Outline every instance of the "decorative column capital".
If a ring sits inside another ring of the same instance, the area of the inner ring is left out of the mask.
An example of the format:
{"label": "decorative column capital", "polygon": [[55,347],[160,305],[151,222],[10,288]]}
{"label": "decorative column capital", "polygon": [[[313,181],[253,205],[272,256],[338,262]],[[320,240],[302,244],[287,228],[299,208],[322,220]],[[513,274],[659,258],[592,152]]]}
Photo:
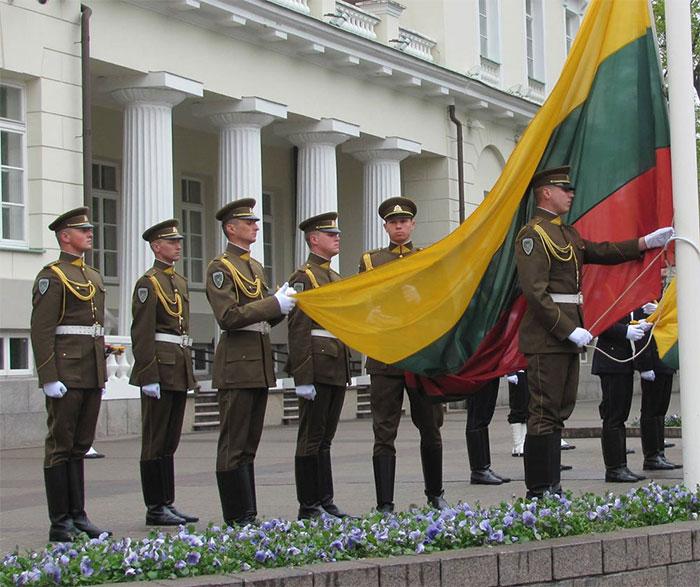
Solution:
{"label": "decorative column capital", "polygon": [[360,131],[360,127],[356,125],[339,120],[326,118],[316,122],[306,123],[296,123],[280,126],[275,129],[276,134],[285,138],[295,145],[301,147],[311,145],[326,145],[334,147],[353,137],[359,137]]}
{"label": "decorative column capital", "polygon": [[132,104],[137,103],[163,105],[171,108],[190,96],[199,97],[203,96],[203,85],[199,82],[171,74],[167,72],[153,72],[143,75],[123,76],[108,78],[102,81],[98,86],[98,90],[109,94],[118,102],[122,104]]}
{"label": "decorative column capital", "polygon": [[400,161],[412,155],[421,153],[421,143],[398,137],[388,137],[385,139],[378,139],[372,138],[366,139],[362,139],[350,142],[343,146],[343,151],[364,162],[379,160],[386,161]]}
{"label": "decorative column capital", "polygon": [[196,104],[193,109],[195,116],[208,118],[211,123],[220,128],[224,128],[236,126],[242,126],[254,128],[262,128],[277,119],[287,119],[287,106],[282,104],[255,97],[245,97],[239,100],[229,100]]}

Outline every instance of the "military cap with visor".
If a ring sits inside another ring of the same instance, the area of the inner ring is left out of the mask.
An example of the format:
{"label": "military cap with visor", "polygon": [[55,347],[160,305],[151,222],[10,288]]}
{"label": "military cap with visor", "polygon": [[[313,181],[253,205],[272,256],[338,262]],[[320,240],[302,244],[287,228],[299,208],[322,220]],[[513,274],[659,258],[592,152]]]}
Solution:
{"label": "military cap with visor", "polygon": [[316,231],[337,234],[342,233],[337,224],[338,212],[328,212],[314,216],[303,221],[298,225],[299,229],[305,233],[314,232]]}
{"label": "military cap with visor", "polygon": [[236,200],[222,207],[216,214],[216,219],[224,223],[232,219],[253,220],[258,221],[261,219],[252,211],[256,204],[256,200],[253,198],[245,198]]}
{"label": "military cap with visor", "polygon": [[70,228],[76,228],[80,229],[87,228],[93,228],[89,218],[89,208],[85,207],[79,207],[66,212],[57,217],[48,227],[51,230],[55,232]]}
{"label": "military cap with visor", "polygon": [[384,201],[379,205],[378,212],[379,215],[384,221],[396,218],[413,218],[417,212],[417,205],[411,200],[404,197],[393,197]]}
{"label": "military cap with visor", "polygon": [[179,223],[177,219],[168,219],[152,226],[145,231],[142,235],[143,239],[148,242],[153,242],[160,239],[173,240],[177,240],[184,239],[184,237],[178,230]]}
{"label": "military cap with visor", "polygon": [[541,171],[535,174],[531,182],[531,185],[533,189],[545,186],[556,186],[568,191],[575,189],[570,177],[570,166],[566,165]]}

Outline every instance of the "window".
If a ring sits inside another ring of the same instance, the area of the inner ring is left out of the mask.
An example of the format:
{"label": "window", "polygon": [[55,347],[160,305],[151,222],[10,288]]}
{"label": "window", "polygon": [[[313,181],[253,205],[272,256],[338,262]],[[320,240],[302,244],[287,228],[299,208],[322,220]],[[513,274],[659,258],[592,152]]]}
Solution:
{"label": "window", "polygon": [[26,137],[23,88],[3,83],[0,87],[0,200],[1,204],[0,227],[0,241],[13,244],[26,241]]}
{"label": "window", "polygon": [[273,230],[273,222],[272,195],[268,193],[263,193],[262,197],[263,211],[262,219],[263,227],[263,243],[264,265],[265,275],[268,286],[272,287],[274,283],[274,266],[273,257],[274,253]]}
{"label": "window", "polygon": [[544,52],[543,23],[542,0],[525,0],[526,38],[527,71],[529,79],[544,82]]}
{"label": "window", "polygon": [[31,374],[32,366],[30,349],[29,336],[20,334],[0,333],[0,374],[7,375],[21,374],[26,375]]}
{"label": "window", "polygon": [[479,0],[479,29],[480,55],[492,61],[498,62],[499,58],[499,21],[498,0]]}
{"label": "window", "polygon": [[102,274],[106,281],[114,281],[118,276],[118,232],[117,227],[118,211],[117,166],[105,163],[92,163],[92,221],[94,228],[92,263]]}
{"label": "window", "polygon": [[184,274],[192,284],[204,285],[204,201],[203,184],[200,180],[189,178],[182,178],[181,182],[182,200],[182,232],[184,236],[183,247],[183,266]]}
{"label": "window", "polygon": [[566,52],[569,53],[580,24],[580,15],[567,7],[565,16],[566,20],[565,24],[566,34]]}

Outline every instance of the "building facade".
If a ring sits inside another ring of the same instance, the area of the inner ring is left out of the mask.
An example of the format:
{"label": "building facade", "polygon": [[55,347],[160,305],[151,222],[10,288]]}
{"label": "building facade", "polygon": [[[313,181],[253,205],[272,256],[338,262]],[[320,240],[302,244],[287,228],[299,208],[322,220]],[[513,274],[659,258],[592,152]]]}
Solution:
{"label": "building facade", "polygon": [[[337,269],[344,275],[355,274],[361,251],[384,244],[384,232],[376,212],[379,201],[399,193],[415,199],[419,207],[415,242],[422,247],[445,236],[478,206],[494,183],[518,139],[556,81],[585,8],[586,0],[277,0],[83,0],[0,0],[0,154],[1,158],[0,287],[0,447],[18,446],[42,439],[45,415],[41,391],[37,389],[29,340],[32,283],[39,268],[57,257],[57,243],[46,227],[58,213],[84,203],[92,209],[96,240],[91,263],[102,271],[107,287],[107,330],[113,341],[129,345],[130,303],[134,281],[153,262],[150,250],[139,236],[146,227],[169,217],[179,217],[186,238],[180,270],[189,280],[192,333],[198,353],[200,377],[207,379],[206,356],[218,333],[203,290],[206,265],[223,247],[223,237],[213,214],[224,203],[240,197],[257,197],[262,229],[252,254],[264,262],[271,287],[281,283],[307,255],[297,222],[313,214],[337,209],[343,234]],[[129,353],[122,362],[113,362],[106,400],[123,403],[113,426],[102,421],[100,434],[137,432],[138,391],[123,384]],[[282,351],[287,340],[284,323],[274,329],[273,340]]]}

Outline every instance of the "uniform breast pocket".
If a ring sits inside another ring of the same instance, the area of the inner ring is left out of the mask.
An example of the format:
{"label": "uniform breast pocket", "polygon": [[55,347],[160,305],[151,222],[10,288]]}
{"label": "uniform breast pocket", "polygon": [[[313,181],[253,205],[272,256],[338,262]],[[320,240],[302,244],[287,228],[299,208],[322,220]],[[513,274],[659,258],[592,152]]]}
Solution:
{"label": "uniform breast pocket", "polygon": [[82,379],[82,351],[79,344],[57,349],[56,353],[58,361],[59,371],[59,377],[62,382],[67,385],[70,383],[80,383]]}
{"label": "uniform breast pocket", "polygon": [[226,350],[226,362],[225,373],[226,381],[233,383],[243,383],[260,379],[261,370],[260,365],[262,358],[262,350],[258,345],[248,347],[246,346],[229,346]]}

